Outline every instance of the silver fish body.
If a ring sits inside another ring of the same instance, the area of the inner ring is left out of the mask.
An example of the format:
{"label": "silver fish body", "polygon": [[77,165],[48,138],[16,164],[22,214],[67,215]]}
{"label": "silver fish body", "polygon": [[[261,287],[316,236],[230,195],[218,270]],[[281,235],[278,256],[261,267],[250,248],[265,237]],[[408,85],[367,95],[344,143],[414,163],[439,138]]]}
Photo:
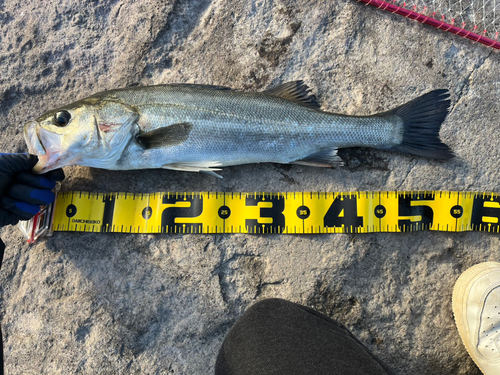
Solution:
{"label": "silver fish body", "polygon": [[[34,170],[41,173],[63,166],[75,164],[117,170],[161,168],[212,173],[220,167],[240,164],[269,162],[282,163],[294,163],[318,166],[342,165],[336,153],[337,148],[362,146],[398,150],[424,156],[443,158],[451,157],[452,153],[438,138],[439,127],[446,116],[449,103],[446,90],[436,90],[416,100],[420,107],[408,104],[385,114],[359,117],[335,114],[321,111],[305,85],[297,80],[263,92],[244,92],[202,85],[163,85],[114,90],[100,93],[47,113],[25,126],[25,138],[31,153],[38,154],[40,160]],[[404,145],[407,134],[411,129],[412,135],[422,133],[424,144]],[[427,119],[429,126],[417,121],[417,127],[408,123],[408,115],[413,123],[415,117]],[[63,117],[59,122],[57,116]]]}

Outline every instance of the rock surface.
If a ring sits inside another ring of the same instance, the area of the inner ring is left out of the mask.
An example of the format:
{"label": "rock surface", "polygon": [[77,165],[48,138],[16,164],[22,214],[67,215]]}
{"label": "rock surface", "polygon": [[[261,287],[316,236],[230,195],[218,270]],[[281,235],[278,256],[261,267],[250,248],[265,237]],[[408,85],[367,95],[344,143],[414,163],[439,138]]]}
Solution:
{"label": "rock surface", "polygon": [[[351,1],[264,0],[227,2],[220,0],[149,0],[138,2],[88,0],[52,2],[2,0],[0,6],[0,148],[2,152],[26,152],[21,125],[45,111],[102,90],[128,86],[180,82],[214,84],[256,91],[290,80],[303,79],[316,92],[324,110],[359,115],[387,110],[434,88],[450,88],[453,107],[440,135],[459,157],[445,163],[374,150],[341,150],[345,168],[324,170],[299,166],[253,165],[225,168],[222,180],[203,175],[166,171],[111,172],[80,167],[67,168],[62,190],[150,192],[159,191],[276,191],[443,190],[499,191],[500,148],[498,113],[500,56],[485,47]],[[280,297],[315,308],[340,321],[399,374],[481,374],[465,351],[454,324],[451,306],[452,287],[460,273],[477,262],[500,259],[499,235],[438,233],[322,235],[183,235],[60,234],[29,247],[16,228],[5,228],[1,236],[8,245],[0,277],[2,322],[7,374],[212,374],[218,348],[229,328],[245,308],[264,297]]]}

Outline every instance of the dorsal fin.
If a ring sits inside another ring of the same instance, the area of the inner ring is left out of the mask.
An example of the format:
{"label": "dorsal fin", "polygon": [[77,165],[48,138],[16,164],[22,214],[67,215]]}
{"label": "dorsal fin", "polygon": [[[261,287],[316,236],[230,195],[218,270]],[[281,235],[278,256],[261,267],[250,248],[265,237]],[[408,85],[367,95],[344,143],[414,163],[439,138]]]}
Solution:
{"label": "dorsal fin", "polygon": [[280,98],[296,102],[296,103],[310,108],[319,109],[320,107],[314,94],[310,94],[311,89],[301,80],[296,81],[291,81],[270,89],[264,91],[263,93],[274,96],[280,97]]}

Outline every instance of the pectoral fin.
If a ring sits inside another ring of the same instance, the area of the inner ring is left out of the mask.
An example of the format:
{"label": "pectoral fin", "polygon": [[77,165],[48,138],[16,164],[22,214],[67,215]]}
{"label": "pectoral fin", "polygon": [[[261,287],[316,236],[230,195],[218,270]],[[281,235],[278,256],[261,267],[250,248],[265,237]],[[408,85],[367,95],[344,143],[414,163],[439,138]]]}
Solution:
{"label": "pectoral fin", "polygon": [[324,167],[343,166],[343,162],[341,158],[337,154],[338,149],[326,149],[308,156],[304,159],[298,160],[291,162],[291,164],[308,165],[306,166]]}
{"label": "pectoral fin", "polygon": [[183,123],[180,123],[171,125],[140,134],[136,138],[139,144],[145,149],[167,147],[180,144],[187,140],[194,124],[187,122]]}
{"label": "pectoral fin", "polygon": [[222,170],[221,168],[212,168],[220,165],[220,162],[186,162],[184,163],[175,163],[164,165],[162,168],[173,170],[192,172],[200,172],[219,178],[224,178],[221,176],[214,172]]}

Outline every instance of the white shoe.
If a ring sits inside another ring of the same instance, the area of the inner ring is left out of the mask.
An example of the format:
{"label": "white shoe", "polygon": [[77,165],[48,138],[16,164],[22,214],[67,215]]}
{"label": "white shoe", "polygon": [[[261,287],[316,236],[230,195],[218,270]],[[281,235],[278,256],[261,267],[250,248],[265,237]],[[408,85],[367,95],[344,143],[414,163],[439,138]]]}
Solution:
{"label": "white shoe", "polygon": [[469,354],[477,365],[485,375],[500,375],[500,262],[486,262],[475,265],[464,272],[456,282],[453,292],[452,306],[458,331]]}

